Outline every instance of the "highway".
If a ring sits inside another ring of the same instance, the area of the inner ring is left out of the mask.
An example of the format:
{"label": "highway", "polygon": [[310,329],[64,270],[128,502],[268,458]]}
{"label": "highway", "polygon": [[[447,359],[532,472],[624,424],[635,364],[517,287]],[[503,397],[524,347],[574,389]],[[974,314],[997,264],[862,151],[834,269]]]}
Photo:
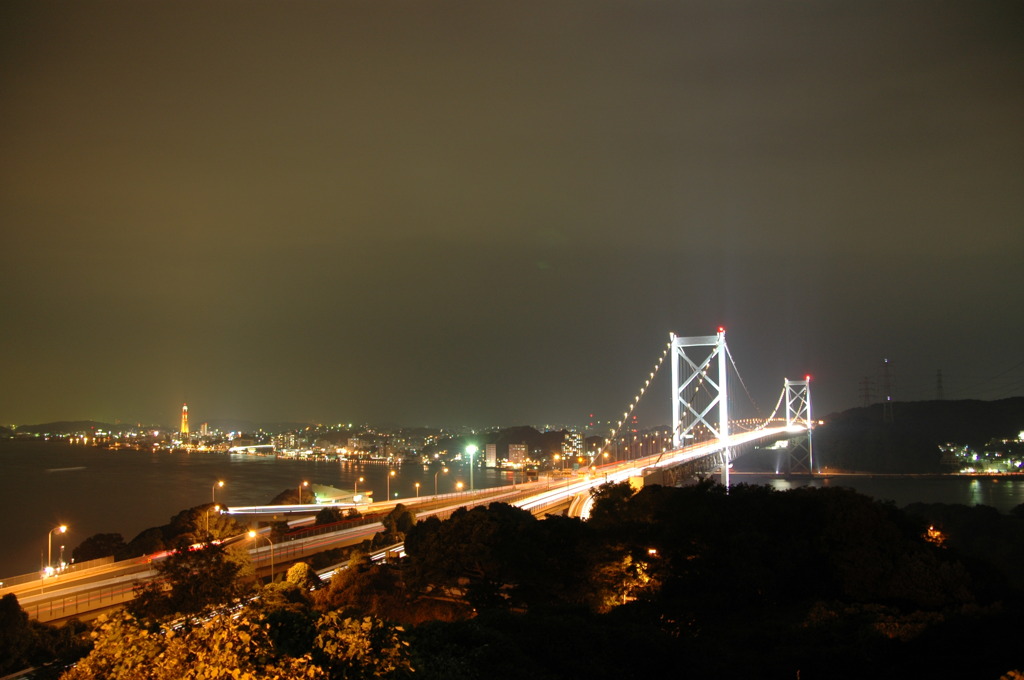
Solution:
{"label": "highway", "polygon": [[[386,514],[399,502],[416,512],[418,520],[433,516],[446,520],[457,508],[503,502],[522,508],[539,517],[549,513],[565,511],[578,516],[588,517],[592,489],[607,482],[616,483],[643,476],[650,470],[680,465],[722,451],[723,444],[713,441],[629,461],[614,462],[582,469],[576,474],[563,479],[543,478],[539,481],[446,495],[384,501],[366,506],[366,514]],[[30,618],[45,622],[59,622],[72,617],[88,619],[133,599],[135,583],[148,581],[158,575],[152,564],[163,555],[157,554],[0,587],[0,596],[13,592]],[[233,538],[230,542],[251,540],[250,556],[260,576],[269,576],[272,567],[277,574],[291,563],[322,551],[355,545],[371,538],[383,528],[378,521],[269,545],[263,529],[258,540],[244,536]],[[775,427],[735,435],[730,438],[729,448],[787,433],[795,428]],[[324,506],[276,506],[276,512],[316,512]],[[250,516],[259,515],[264,508],[246,508]]]}

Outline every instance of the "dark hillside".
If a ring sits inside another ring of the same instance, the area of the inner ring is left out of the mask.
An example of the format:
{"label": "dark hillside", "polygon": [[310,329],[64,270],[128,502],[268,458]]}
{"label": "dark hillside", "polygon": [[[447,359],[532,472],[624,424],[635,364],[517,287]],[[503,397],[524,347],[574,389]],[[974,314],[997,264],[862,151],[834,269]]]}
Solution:
{"label": "dark hillside", "polygon": [[949,401],[893,402],[891,423],[884,422],[882,403],[829,415],[814,433],[815,454],[822,466],[851,470],[885,473],[915,473],[944,471],[939,464],[939,444],[952,442],[979,447],[991,439],[1016,438],[1024,428],[1024,396],[994,401],[961,400]]}

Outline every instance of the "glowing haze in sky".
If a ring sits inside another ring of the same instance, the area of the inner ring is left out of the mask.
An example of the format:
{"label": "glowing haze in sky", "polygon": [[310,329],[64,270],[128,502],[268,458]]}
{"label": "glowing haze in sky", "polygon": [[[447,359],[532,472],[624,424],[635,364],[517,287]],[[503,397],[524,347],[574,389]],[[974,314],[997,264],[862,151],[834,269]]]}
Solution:
{"label": "glowing haze in sky", "polygon": [[[185,400],[196,423],[219,418],[436,424],[575,423],[620,415],[668,340],[668,334],[708,335],[722,324],[745,384],[763,411],[772,407],[784,379],[812,373],[818,414],[859,405],[864,377],[879,385],[882,359],[891,359],[896,399],[933,399],[940,368],[946,397],[998,398],[1024,392],[1024,11],[1020,2],[600,2],[32,2],[5,2],[0,17],[0,201],[1,423],[88,419],[175,423]],[[647,424],[669,421],[669,387],[648,394]],[[738,387],[736,413],[752,409]]]}

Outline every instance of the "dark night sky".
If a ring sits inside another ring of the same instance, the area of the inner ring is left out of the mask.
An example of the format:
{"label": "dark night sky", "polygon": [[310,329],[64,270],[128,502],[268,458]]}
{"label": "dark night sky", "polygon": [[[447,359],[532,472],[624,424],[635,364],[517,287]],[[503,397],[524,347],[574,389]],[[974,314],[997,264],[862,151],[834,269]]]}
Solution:
{"label": "dark night sky", "polygon": [[[196,421],[223,418],[454,425],[580,423],[590,411],[608,419],[623,411],[673,332],[704,336],[723,324],[740,373],[762,410],[772,408],[784,379],[812,373],[818,414],[858,405],[861,378],[877,379],[883,356],[892,359],[896,399],[932,399],[940,368],[947,397],[997,398],[1024,393],[1024,7],[1017,1],[627,2],[33,2],[5,2],[0,17],[0,215],[2,219],[0,423],[87,419],[174,423],[185,399]],[[669,421],[669,387],[663,379],[646,416],[649,423]]]}

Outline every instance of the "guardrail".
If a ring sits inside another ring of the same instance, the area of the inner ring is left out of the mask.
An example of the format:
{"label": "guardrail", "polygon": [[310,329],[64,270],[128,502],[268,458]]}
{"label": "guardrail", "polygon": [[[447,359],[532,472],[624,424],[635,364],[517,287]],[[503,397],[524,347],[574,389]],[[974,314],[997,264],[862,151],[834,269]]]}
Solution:
{"label": "guardrail", "polygon": [[[77,563],[72,563],[55,573],[58,575],[83,571],[89,569],[114,563],[116,559],[112,556],[104,557]],[[43,578],[40,572],[26,574],[0,579],[0,590],[10,587],[41,580]]]}

